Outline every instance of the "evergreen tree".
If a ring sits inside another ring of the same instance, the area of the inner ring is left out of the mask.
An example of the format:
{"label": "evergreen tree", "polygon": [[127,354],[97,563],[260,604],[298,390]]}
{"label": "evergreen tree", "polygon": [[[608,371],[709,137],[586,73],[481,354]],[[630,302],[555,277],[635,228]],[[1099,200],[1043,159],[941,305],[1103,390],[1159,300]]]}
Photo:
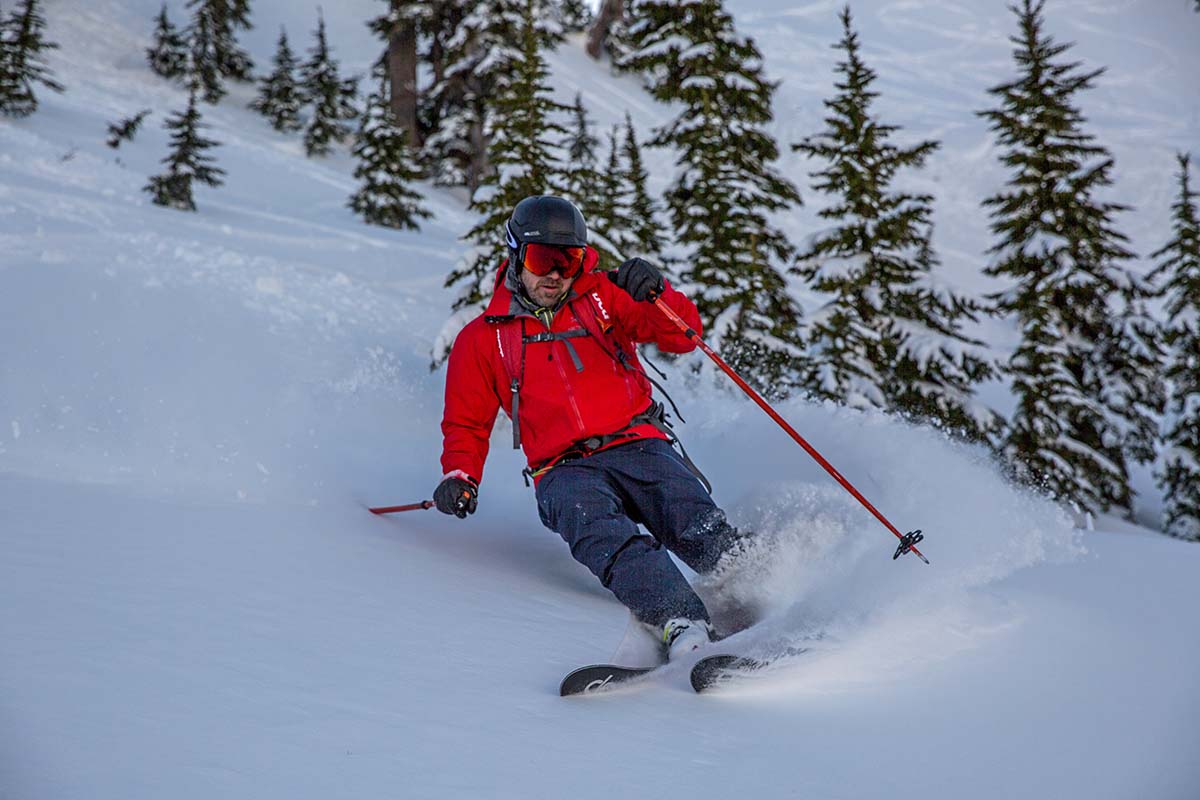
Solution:
{"label": "evergreen tree", "polygon": [[340,79],[338,63],[333,59],[326,39],[323,15],[319,13],[318,29],[313,33],[316,41],[310,51],[310,59],[302,65],[302,80],[304,93],[313,106],[311,119],[305,131],[304,140],[306,151],[309,156],[328,154],[331,150],[331,143],[343,141],[352,131],[346,122],[358,116],[354,106],[356,83],[353,79]]}
{"label": "evergreen tree", "polygon": [[200,88],[205,102],[215,104],[225,95],[223,80],[227,78],[244,82],[252,80],[253,63],[247,52],[239,47],[236,40],[235,28],[250,29],[246,0],[188,0],[187,7],[193,9],[192,21],[187,31],[190,54],[190,83]]}
{"label": "evergreen tree", "polygon": [[168,166],[165,173],[152,177],[143,190],[151,194],[155,204],[188,211],[196,211],[192,189],[194,180],[215,187],[222,185],[223,170],[212,165],[214,160],[203,152],[219,144],[203,137],[200,132],[203,127],[198,106],[197,91],[194,87],[190,93],[187,109],[168,118],[164,124],[165,128],[171,132],[171,152],[161,161]]}
{"label": "evergreen tree", "polygon": [[503,126],[504,136],[497,136],[495,130],[487,130],[490,161],[494,168],[473,195],[470,208],[481,216],[480,222],[465,236],[475,245],[448,278],[446,285],[462,284],[460,294],[454,305],[455,310],[480,306],[491,293],[495,271],[508,254],[504,234],[504,225],[516,204],[527,196],[561,193],[566,188],[555,183],[560,168],[554,159],[555,137],[561,137],[567,131],[553,119],[567,109],[551,99],[547,85],[548,69],[541,52],[543,45],[537,22],[539,3],[535,0],[525,0],[519,32],[517,60],[508,63],[502,73],[507,79],[497,82],[491,118],[497,127]]}
{"label": "evergreen tree", "polygon": [[564,143],[567,159],[563,167],[565,175],[566,196],[579,206],[585,215],[588,215],[590,207],[594,206],[599,178],[596,150],[600,142],[592,132],[587,113],[582,101],[582,94],[577,92],[574,103],[570,110],[573,125],[570,129]]}
{"label": "evergreen tree", "polygon": [[445,0],[435,3],[412,0],[386,0],[388,11],[373,20],[367,25],[386,45],[380,59],[383,78],[392,111],[398,125],[407,132],[411,146],[419,145],[423,134],[419,122],[420,101],[418,84],[419,40],[421,33],[428,30],[435,13],[434,6],[445,5]]}
{"label": "evergreen tree", "polygon": [[274,68],[270,75],[260,79],[260,87],[257,97],[249,106],[269,119],[274,130],[284,132],[299,131],[303,126],[300,119],[300,110],[303,105],[303,97],[296,79],[296,60],[290,48],[285,31],[282,27],[273,61]]}
{"label": "evergreen tree", "polygon": [[589,3],[584,0],[559,0],[558,5],[559,15],[563,29],[568,32],[579,32],[585,30],[592,22],[594,17]]}
{"label": "evergreen tree", "polygon": [[657,219],[658,207],[648,193],[646,183],[648,173],[643,164],[639,147],[630,114],[625,112],[625,134],[622,152],[626,165],[623,175],[629,193],[628,206],[628,233],[631,240],[630,247],[635,254],[660,261],[663,248],[663,230]]}
{"label": "evergreen tree", "polygon": [[111,123],[107,126],[108,136],[106,142],[109,147],[117,149],[122,141],[132,141],[145,118],[151,113],[151,109],[144,109],[133,117],[120,120],[117,124]]}
{"label": "evergreen tree", "polygon": [[680,116],[657,131],[650,145],[673,148],[678,154],[678,174],[666,197],[677,241],[687,251],[685,280],[696,286],[697,304],[711,340],[730,363],[765,395],[778,399],[797,387],[804,360],[799,308],[788,292],[783,272],[794,251],[784,234],[771,224],[769,216],[801,202],[796,188],[770,165],[778,158],[778,146],[763,128],[772,120],[771,101],[775,86],[763,77],[761,56],[753,41],[736,35],[732,19],[718,0],[646,0],[637,6],[640,15],[631,28],[637,45],[624,64],[643,73],[656,100],[681,104]]}
{"label": "evergreen tree", "polygon": [[875,406],[938,422],[975,439],[999,424],[997,415],[974,401],[972,385],[992,374],[982,344],[962,334],[963,320],[974,319],[972,304],[935,282],[933,272],[938,263],[931,244],[931,196],[894,191],[891,184],[902,170],[920,168],[939,144],[929,140],[904,148],[890,141],[899,127],[882,123],[872,116],[871,103],[878,94],[870,88],[877,76],[861,59],[859,42],[848,5],[840,14],[844,35],[835,47],[846,56],[837,66],[836,96],[827,102],[826,129],[792,147],[829,165],[814,174],[814,188],[834,199],[819,215],[835,226],[814,236],[798,260],[797,269],[825,299],[822,309],[811,319],[807,337],[813,362],[805,382],[810,395],[859,407]]}
{"label": "evergreen tree", "polygon": [[179,78],[187,74],[188,54],[187,42],[183,35],[179,33],[169,19],[165,2],[157,19],[153,45],[145,51],[150,68],[159,76],[169,79]]}
{"label": "evergreen tree", "polygon": [[614,125],[608,136],[609,154],[604,169],[597,171],[595,189],[587,207],[582,208],[589,227],[589,243],[601,254],[601,264],[609,268],[619,265],[624,258],[632,256],[629,220],[623,181],[619,144],[618,128]]}
{"label": "evergreen tree", "polygon": [[1152,254],[1152,258],[1161,259],[1153,275],[1163,281],[1168,317],[1166,337],[1171,352],[1166,375],[1171,384],[1170,411],[1174,419],[1165,436],[1165,450],[1162,469],[1156,476],[1165,494],[1163,525],[1165,533],[1200,542],[1200,214],[1197,207],[1197,194],[1190,186],[1190,156],[1179,154],[1179,197],[1173,205],[1173,236],[1164,246]]}
{"label": "evergreen tree", "polygon": [[45,20],[40,11],[38,0],[25,0],[20,7],[0,23],[0,114],[15,117],[29,116],[37,110],[38,102],[34,89],[35,83],[57,92],[63,92],[63,86],[56,81],[44,60],[44,53],[59,46],[44,39]]}
{"label": "evergreen tree", "polygon": [[999,101],[999,108],[981,112],[1005,149],[1000,160],[1014,172],[1005,190],[985,200],[998,242],[989,250],[995,257],[985,273],[1013,280],[1011,288],[992,296],[996,313],[1015,316],[1022,338],[1006,367],[1019,403],[1003,445],[1015,474],[1087,509],[1129,508],[1128,432],[1143,426],[1122,414],[1139,413],[1138,408],[1121,408],[1103,389],[1109,381],[1127,380],[1133,370],[1120,363],[1123,355],[1144,349],[1127,338],[1142,288],[1120,264],[1131,258],[1124,236],[1113,227],[1113,215],[1125,207],[1097,201],[1094,194],[1111,184],[1112,158],[1082,130],[1084,119],[1072,101],[1075,94],[1090,87],[1103,71],[1081,72],[1078,65],[1057,60],[1071,45],[1056,43],[1042,32],[1044,0],[1024,0],[1012,9],[1019,18],[1019,34],[1011,38],[1019,77],[989,90]]}
{"label": "evergreen tree", "polygon": [[[493,169],[488,160],[491,132],[503,129],[496,124],[497,99],[510,78],[505,69],[520,58],[525,0],[462,0],[461,15],[452,33],[445,40],[441,55],[442,73],[428,89],[428,108],[433,110],[433,126],[424,143],[423,157],[430,166],[435,182],[444,185],[464,185],[473,192]],[[562,31],[546,0],[534,0],[535,33],[540,48],[554,47],[562,38]]]}
{"label": "evergreen tree", "polygon": [[427,218],[431,215],[421,204],[422,196],[412,188],[412,183],[420,177],[420,171],[413,159],[406,131],[399,126],[391,109],[386,82],[381,80],[379,90],[368,98],[366,112],[362,118],[353,153],[358,163],[353,176],[360,182],[360,189],[350,198],[349,206],[369,223],[393,228],[420,229],[416,218]]}

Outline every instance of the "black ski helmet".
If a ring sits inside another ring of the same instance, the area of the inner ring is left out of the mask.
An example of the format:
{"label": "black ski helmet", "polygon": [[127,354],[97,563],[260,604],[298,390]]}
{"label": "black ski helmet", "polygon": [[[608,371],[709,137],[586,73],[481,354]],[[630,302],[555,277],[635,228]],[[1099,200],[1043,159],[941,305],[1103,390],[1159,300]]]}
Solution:
{"label": "black ski helmet", "polygon": [[525,244],[532,243],[582,247],[587,245],[587,228],[582,214],[576,206],[567,200],[559,197],[542,195],[535,195],[524,199],[518,203],[506,225],[506,237],[514,265],[520,262],[521,249]]}

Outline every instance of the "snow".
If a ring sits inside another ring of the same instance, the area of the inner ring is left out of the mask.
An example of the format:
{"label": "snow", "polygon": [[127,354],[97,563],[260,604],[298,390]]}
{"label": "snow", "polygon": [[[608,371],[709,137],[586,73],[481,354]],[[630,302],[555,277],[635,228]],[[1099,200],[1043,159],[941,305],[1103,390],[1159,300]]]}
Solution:
{"label": "snow", "polygon": [[[893,562],[894,539],[741,394],[689,379],[683,364],[661,364],[688,423],[677,428],[735,522],[761,534],[719,591],[759,600],[769,616],[735,643],[757,653],[808,647],[758,679],[698,698],[674,665],[635,689],[571,701],[556,697],[557,680],[576,665],[609,659],[624,634],[628,616],[541,524],[504,425],[498,426],[476,515],[464,522],[428,510],[375,518],[364,507],[426,499],[438,479],[443,372],[430,372],[430,356],[457,328],[444,278],[469,248],[465,193],[424,187],[432,217],[419,233],[365,227],[345,206],[356,186],[345,148],[318,160],[246,108],[255,87],[236,87],[219,107],[202,109],[227,185],[196,188],[197,214],[155,208],[140,189],[168,149],[162,121],[186,102],[181,89],[153,77],[142,61],[159,1],[105,0],[82,8],[48,2],[49,33],[64,46],[47,59],[68,92],[46,95],[33,118],[0,122],[0,798],[31,799],[426,797],[951,798],[1072,797],[1189,800],[1200,780],[1193,751],[1200,711],[1200,635],[1188,612],[1197,606],[1200,549],[1106,518],[1085,533],[1053,503],[1010,487],[985,453],[891,418],[792,399],[778,410],[900,529],[923,528],[929,567],[910,557]],[[916,138],[933,128],[948,141],[913,187],[938,196],[938,250],[955,264],[954,286],[995,288],[977,275],[990,240],[978,202],[1003,180],[981,123],[963,110],[984,107],[983,88],[1006,77],[1009,21],[1001,4],[876,0],[855,5],[866,58],[881,73],[881,105]],[[1047,11],[1084,59],[1112,66],[1084,110],[1116,157],[1115,179],[1134,207],[1122,222],[1140,253],[1168,239],[1172,151],[1196,140],[1200,101],[1186,90],[1200,67],[1200,17],[1179,4],[1075,0],[1067,11]],[[784,144],[816,129],[835,54],[837,4],[737,0],[730,5],[781,87],[775,132]],[[551,59],[562,103],[582,88],[599,131],[632,111],[641,136],[671,118],[627,77],[594,68],[573,36]],[[329,38],[346,74],[365,74],[378,49],[362,22],[379,13],[375,0],[352,0],[326,12]],[[245,44],[258,64],[268,64],[281,23],[296,40],[316,24],[311,6],[257,0]],[[156,109],[133,141],[112,152],[103,142],[106,124],[147,106]],[[812,202],[779,220],[794,241],[821,225]],[[671,157],[647,151],[655,195],[671,180]],[[784,171],[803,188],[810,164],[791,153]],[[987,327],[993,345],[1012,331]]]}

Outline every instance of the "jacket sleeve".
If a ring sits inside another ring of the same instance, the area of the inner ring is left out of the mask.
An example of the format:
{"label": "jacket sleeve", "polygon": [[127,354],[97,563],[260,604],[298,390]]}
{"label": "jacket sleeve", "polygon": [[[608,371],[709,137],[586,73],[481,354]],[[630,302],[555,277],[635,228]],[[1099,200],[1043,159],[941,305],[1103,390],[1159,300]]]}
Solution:
{"label": "jacket sleeve", "polygon": [[482,478],[483,467],[488,453],[490,436],[501,403],[495,388],[495,363],[488,345],[487,328],[473,323],[461,332],[452,348],[447,369],[443,422],[443,450],[441,460],[443,475],[461,472],[478,484]]}
{"label": "jacket sleeve", "polygon": [[[664,352],[677,353],[686,353],[695,349],[696,345],[677,325],[652,303],[635,301],[625,292],[614,285],[612,292],[618,320],[633,340],[638,343],[653,342]],[[667,281],[660,299],[681,317],[698,336],[703,335],[702,325],[697,308],[692,301],[676,289]]]}

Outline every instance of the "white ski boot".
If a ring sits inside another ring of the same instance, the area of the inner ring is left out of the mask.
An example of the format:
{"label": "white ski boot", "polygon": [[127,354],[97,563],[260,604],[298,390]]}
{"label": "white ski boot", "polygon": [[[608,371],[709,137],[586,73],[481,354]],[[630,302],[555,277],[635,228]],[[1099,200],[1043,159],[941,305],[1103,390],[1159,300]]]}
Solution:
{"label": "white ski boot", "polygon": [[712,626],[704,620],[694,620],[683,618],[673,618],[664,625],[662,640],[668,651],[668,660],[672,661],[679,657],[684,656],[698,649],[712,641]]}

